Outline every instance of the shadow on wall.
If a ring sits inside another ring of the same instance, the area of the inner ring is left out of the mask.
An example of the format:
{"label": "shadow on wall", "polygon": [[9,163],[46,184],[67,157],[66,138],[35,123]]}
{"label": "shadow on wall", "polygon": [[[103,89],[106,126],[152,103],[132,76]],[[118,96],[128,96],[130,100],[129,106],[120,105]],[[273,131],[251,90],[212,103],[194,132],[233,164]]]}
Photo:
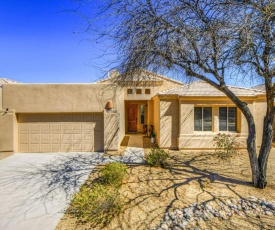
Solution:
{"label": "shadow on wall", "polygon": [[159,139],[160,139],[160,147],[162,147],[174,149],[178,148],[177,137],[178,139],[179,129],[179,122],[178,105],[178,101],[174,100],[170,100],[172,101],[161,101],[160,104],[160,129],[161,135]]}

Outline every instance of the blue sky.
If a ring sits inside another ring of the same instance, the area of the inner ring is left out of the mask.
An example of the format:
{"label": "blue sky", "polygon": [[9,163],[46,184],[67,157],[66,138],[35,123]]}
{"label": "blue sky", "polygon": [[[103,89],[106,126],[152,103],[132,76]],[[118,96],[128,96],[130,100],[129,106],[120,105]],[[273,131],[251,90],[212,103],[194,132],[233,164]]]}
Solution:
{"label": "blue sky", "polygon": [[99,79],[108,69],[104,58],[96,58],[99,51],[92,43],[85,40],[90,36],[86,33],[75,33],[75,31],[82,31],[84,22],[81,18],[74,14],[63,11],[75,8],[69,0],[29,0],[25,1],[19,0],[0,0],[0,29],[1,33],[0,40],[0,77],[7,78],[26,83],[55,83],[64,82],[68,83],[75,82],[90,82]]}
{"label": "blue sky", "polygon": [[[103,50],[107,50],[103,43],[90,42],[86,39],[92,38],[92,35],[84,32],[85,24],[84,20],[75,14],[69,12],[67,10],[76,9],[76,5],[73,4],[71,0],[0,0],[0,7],[0,78],[7,78],[26,83],[73,83],[92,82],[106,76],[107,71],[112,68],[110,60],[115,60],[114,55],[109,55],[101,56]],[[250,82],[237,82],[232,79],[228,83],[232,85],[236,85],[249,87],[258,83],[257,81],[251,84]],[[168,76],[180,79],[173,74],[168,73]],[[97,0],[93,0],[93,7],[97,6]]]}

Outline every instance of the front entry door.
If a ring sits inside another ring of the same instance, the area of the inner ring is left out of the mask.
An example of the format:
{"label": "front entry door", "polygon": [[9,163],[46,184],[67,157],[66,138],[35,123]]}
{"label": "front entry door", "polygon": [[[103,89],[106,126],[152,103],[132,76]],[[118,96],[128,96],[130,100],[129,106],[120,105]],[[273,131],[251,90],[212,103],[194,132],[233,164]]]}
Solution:
{"label": "front entry door", "polygon": [[137,104],[128,104],[128,132],[137,132]]}

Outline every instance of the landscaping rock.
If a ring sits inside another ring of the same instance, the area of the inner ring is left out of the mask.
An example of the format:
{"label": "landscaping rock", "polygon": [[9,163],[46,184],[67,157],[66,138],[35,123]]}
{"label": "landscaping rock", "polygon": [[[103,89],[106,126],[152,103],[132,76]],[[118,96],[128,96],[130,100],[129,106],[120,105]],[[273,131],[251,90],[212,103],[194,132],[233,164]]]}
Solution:
{"label": "landscaping rock", "polygon": [[[179,229],[191,229],[190,227],[193,226],[195,221],[207,221],[213,218],[219,218],[222,220],[224,220],[231,217],[235,214],[240,216],[244,215],[253,215],[259,219],[262,214],[266,215],[271,216],[275,215],[275,202],[266,202],[264,198],[259,198],[258,200],[255,196],[251,196],[247,199],[234,200],[236,199],[224,199],[215,203],[212,201],[208,203],[204,204],[199,204],[195,203],[190,205],[182,209],[175,209],[172,211],[166,213],[161,224],[152,230],[166,230],[171,229],[175,230]],[[189,223],[192,226],[188,227]]]}
{"label": "landscaping rock", "polygon": [[266,205],[266,206],[272,210],[275,210],[275,204],[271,202],[267,202]]}
{"label": "landscaping rock", "polygon": [[266,211],[265,214],[268,215],[273,215],[273,212],[270,211]]}

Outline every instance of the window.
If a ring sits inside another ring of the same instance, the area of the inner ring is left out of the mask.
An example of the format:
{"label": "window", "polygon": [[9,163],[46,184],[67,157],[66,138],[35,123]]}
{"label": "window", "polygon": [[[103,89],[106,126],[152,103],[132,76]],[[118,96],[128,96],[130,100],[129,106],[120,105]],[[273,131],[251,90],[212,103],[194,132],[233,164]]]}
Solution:
{"label": "window", "polygon": [[136,89],[136,94],[142,94],[142,89]]}
{"label": "window", "polygon": [[150,94],[150,89],[145,89],[145,94]]}
{"label": "window", "polygon": [[133,94],[133,89],[127,89],[127,94]]}
{"label": "window", "polygon": [[237,131],[237,108],[235,107],[220,107],[219,110],[219,131]]}
{"label": "window", "polygon": [[197,131],[212,131],[212,108],[210,107],[195,107],[194,112],[194,130]]}
{"label": "window", "polygon": [[145,106],[143,103],[140,107],[140,120],[141,124],[145,124]]}

